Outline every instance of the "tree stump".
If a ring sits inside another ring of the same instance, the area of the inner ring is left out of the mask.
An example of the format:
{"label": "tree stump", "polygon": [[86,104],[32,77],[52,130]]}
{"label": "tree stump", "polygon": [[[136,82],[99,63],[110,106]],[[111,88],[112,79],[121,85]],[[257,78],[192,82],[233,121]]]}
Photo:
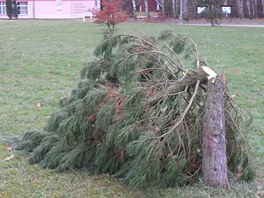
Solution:
{"label": "tree stump", "polygon": [[230,188],[227,174],[228,168],[227,168],[226,145],[225,117],[224,110],[224,101],[225,85],[223,80],[218,76],[213,80],[209,80],[208,83],[207,98],[206,98],[204,119],[203,123],[203,127],[202,160],[202,178],[204,183],[209,186],[213,187],[217,187]]}

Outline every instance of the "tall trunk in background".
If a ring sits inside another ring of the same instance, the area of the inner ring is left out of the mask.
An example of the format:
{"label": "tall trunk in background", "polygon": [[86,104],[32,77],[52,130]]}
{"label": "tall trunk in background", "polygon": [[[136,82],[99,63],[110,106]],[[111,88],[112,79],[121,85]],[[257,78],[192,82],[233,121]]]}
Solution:
{"label": "tall trunk in background", "polygon": [[162,2],[162,14],[165,19],[166,15],[165,4],[165,0],[162,0],[161,4]]}
{"label": "tall trunk in background", "polygon": [[248,14],[249,19],[252,19],[252,15],[250,3],[250,0],[246,0],[246,3]]}
{"label": "tall trunk in background", "polygon": [[183,22],[183,0],[180,0],[180,9],[179,22],[181,25]]}
{"label": "tall trunk in background", "polygon": [[176,16],[176,4],[175,0],[172,0],[172,18],[174,18],[175,20]]}
{"label": "tall trunk in background", "polygon": [[254,18],[255,16],[255,18],[258,17],[258,0],[254,0],[254,5],[253,5],[255,12]]}
{"label": "tall trunk in background", "polygon": [[238,14],[240,19],[244,18],[244,7],[243,0],[237,0],[237,2]]}
{"label": "tall trunk in background", "polygon": [[252,14],[252,18],[255,18],[256,16],[255,2],[255,0],[251,0],[251,4]]}
{"label": "tall trunk in background", "polygon": [[262,17],[264,17],[264,0],[261,1],[262,5]]}
{"label": "tall trunk in background", "polygon": [[145,8],[146,17],[149,18],[150,18],[149,5],[149,0],[144,0]]}
{"label": "tall trunk in background", "polygon": [[[178,2],[179,4],[178,0],[175,0],[175,7],[176,17],[178,18],[179,13],[178,12],[179,7]],[[263,1],[264,1],[264,0],[263,0]]]}
{"label": "tall trunk in background", "polygon": [[186,19],[188,16],[188,6],[187,8],[188,3],[187,5],[187,0],[183,0],[183,15]]}
{"label": "tall trunk in background", "polygon": [[136,1],[134,0],[132,0],[132,4],[133,16],[135,20],[137,18],[136,11]]}

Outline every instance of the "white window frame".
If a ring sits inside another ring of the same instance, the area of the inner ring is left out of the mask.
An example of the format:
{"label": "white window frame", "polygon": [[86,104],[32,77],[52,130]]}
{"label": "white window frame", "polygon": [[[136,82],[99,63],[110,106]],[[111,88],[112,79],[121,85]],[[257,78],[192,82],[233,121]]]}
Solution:
{"label": "white window frame", "polygon": [[[19,16],[20,15],[28,15],[28,2],[17,2],[17,7]],[[22,7],[22,11],[21,13],[21,9]]]}
{"label": "white window frame", "polygon": [[6,3],[4,2],[0,2],[0,15],[6,15]]}

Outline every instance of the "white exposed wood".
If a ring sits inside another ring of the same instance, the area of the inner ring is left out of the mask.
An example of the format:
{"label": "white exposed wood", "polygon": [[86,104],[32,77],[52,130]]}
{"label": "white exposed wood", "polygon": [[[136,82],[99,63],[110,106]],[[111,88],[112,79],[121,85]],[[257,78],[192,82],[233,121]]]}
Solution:
{"label": "white exposed wood", "polygon": [[202,68],[205,72],[206,73],[208,74],[208,78],[207,76],[208,80],[213,79],[212,81],[214,84],[214,80],[217,75],[218,74],[211,69],[211,68],[204,66],[202,66]]}

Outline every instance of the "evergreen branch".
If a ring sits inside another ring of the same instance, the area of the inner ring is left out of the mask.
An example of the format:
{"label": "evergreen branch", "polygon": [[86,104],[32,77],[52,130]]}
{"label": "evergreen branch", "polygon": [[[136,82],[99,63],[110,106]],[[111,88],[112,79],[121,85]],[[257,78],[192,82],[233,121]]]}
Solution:
{"label": "evergreen branch", "polygon": [[[185,38],[189,40],[190,42],[194,47],[195,48],[191,47],[191,46],[188,41],[187,43],[185,39],[184,42],[186,42],[186,45],[188,46],[188,50],[189,48],[192,52],[192,53],[195,57],[197,61],[197,69],[199,66],[199,57],[198,59],[199,55],[198,50],[196,43],[193,41],[193,39],[187,36]],[[176,36],[181,40],[183,39],[178,36],[174,34],[174,36]]]}
{"label": "evergreen branch", "polygon": [[[61,170],[71,168],[86,167],[93,173],[99,174],[104,173],[115,174],[128,184],[142,187],[150,185],[172,186],[184,184],[196,178],[201,166],[200,153],[196,150],[201,149],[202,121],[202,115],[205,105],[204,101],[207,90],[208,74],[200,65],[197,46],[191,38],[176,35],[171,31],[164,31],[159,38],[149,37],[142,37],[134,35],[108,35],[102,43],[96,48],[94,53],[99,59],[89,63],[81,72],[81,81],[72,92],[70,97],[64,101],[61,110],[51,116],[43,132],[32,131],[26,134],[19,143],[19,148],[32,152],[29,162],[42,164],[40,166]],[[251,178],[249,148],[244,133],[243,117],[245,112],[226,94],[226,121],[229,155],[229,167],[243,172],[245,178]],[[194,58],[196,62],[196,69],[193,62]]]}
{"label": "evergreen branch", "polygon": [[[185,76],[183,78],[171,85],[166,88],[165,92],[167,92],[170,94],[175,94],[187,88],[185,87],[191,86],[196,83],[194,82],[198,79],[201,83],[202,82],[205,80],[206,80],[207,75],[202,68],[198,68],[195,70],[189,70]],[[150,99],[147,102],[151,105],[155,104],[162,99],[163,95],[164,95],[164,91],[161,91],[156,94]]]}
{"label": "evergreen branch", "polygon": [[179,70],[185,72],[183,73],[187,73],[185,69],[184,68],[183,70],[184,66],[181,60],[178,55],[177,55],[173,49],[166,44],[165,43],[166,49],[167,47],[177,59],[177,60],[179,63],[179,64],[178,66],[174,61],[175,66],[176,64],[177,66],[179,69]]}
{"label": "evergreen branch", "polygon": [[249,156],[250,151],[249,146],[246,139],[240,129],[237,125],[235,121],[234,121],[232,117],[226,109],[225,108],[225,112],[229,115],[229,117],[231,120],[233,125],[240,136],[243,140],[243,141],[245,144],[246,151],[248,160],[250,165],[252,165],[252,162],[250,154]]}
{"label": "evergreen branch", "polygon": [[163,137],[167,136],[175,130],[183,120],[190,108],[193,102],[193,101],[197,94],[200,82],[200,81],[199,79],[196,83],[195,88],[195,90],[189,102],[189,103],[182,114],[181,115],[179,119],[175,124],[169,131],[158,137],[159,139],[161,138],[165,138]]}

